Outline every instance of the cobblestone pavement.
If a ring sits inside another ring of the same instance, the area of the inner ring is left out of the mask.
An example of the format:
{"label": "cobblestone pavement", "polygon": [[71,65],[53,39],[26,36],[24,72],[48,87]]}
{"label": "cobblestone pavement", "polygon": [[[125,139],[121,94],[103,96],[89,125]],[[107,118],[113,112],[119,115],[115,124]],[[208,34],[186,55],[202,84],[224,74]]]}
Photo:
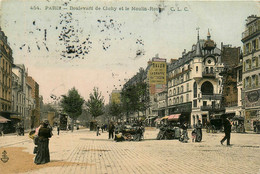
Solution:
{"label": "cobblestone pavement", "polygon": [[[97,137],[95,132],[91,132],[86,129],[73,132],[61,132],[60,136],[54,135],[50,141],[50,149],[51,161],[56,161],[60,160],[64,161],[82,163],[88,163],[93,164],[88,166],[72,165],[65,165],[61,167],[48,167],[27,172],[28,173],[56,173],[69,174],[73,173],[106,174],[153,174],[176,173],[180,174],[185,173],[208,173],[212,174],[223,173],[237,174],[244,173],[260,174],[260,134],[243,134],[233,133],[231,136],[231,147],[219,144],[221,139],[225,133],[218,133],[216,134],[203,132],[203,140],[199,143],[193,143],[190,139],[188,143],[182,143],[177,140],[155,140],[158,130],[150,128],[146,130],[144,140],[140,142],[115,142],[108,139],[108,133],[106,132]],[[20,137],[12,135],[13,136],[0,137],[0,147],[25,147],[27,152],[32,153],[34,145],[28,136]]]}

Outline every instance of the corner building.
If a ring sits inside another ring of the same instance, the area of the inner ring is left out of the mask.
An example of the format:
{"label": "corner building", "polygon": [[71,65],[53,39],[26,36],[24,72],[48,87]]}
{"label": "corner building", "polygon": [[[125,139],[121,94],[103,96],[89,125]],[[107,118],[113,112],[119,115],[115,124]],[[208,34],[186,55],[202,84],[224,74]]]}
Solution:
{"label": "corner building", "polygon": [[168,65],[168,111],[169,115],[180,114],[180,121],[182,122],[187,121],[192,127],[199,121],[197,120],[201,120],[203,125],[205,126],[208,120],[218,114],[226,112],[224,108],[221,104],[222,96],[222,77],[219,73],[223,71],[224,67],[223,63],[221,63],[221,53],[220,49],[216,48],[216,45],[212,39],[209,32],[206,40],[200,39],[198,34],[197,44],[192,46],[192,50],[186,53],[186,50],[183,51],[182,57]]}
{"label": "corner building", "polygon": [[245,112],[245,129],[248,130],[253,130],[253,125],[254,121],[259,120],[260,120],[260,84],[259,86],[260,67],[259,63],[260,55],[259,43],[260,37],[260,17],[253,15],[252,15],[247,18],[247,22],[245,27],[245,31],[242,33],[243,51],[243,84],[244,98],[245,104],[244,102]]}

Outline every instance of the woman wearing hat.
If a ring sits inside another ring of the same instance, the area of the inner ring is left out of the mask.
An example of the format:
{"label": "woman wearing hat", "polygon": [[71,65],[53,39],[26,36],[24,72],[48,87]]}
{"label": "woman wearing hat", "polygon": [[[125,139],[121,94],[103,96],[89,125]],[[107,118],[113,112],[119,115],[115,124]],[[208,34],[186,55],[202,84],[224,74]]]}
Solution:
{"label": "woman wearing hat", "polygon": [[51,131],[48,127],[48,122],[46,121],[44,121],[43,125],[40,127],[38,135],[38,143],[37,141],[38,148],[36,154],[36,156],[34,162],[36,164],[44,164],[50,162],[49,145],[49,139],[52,135],[51,136]]}

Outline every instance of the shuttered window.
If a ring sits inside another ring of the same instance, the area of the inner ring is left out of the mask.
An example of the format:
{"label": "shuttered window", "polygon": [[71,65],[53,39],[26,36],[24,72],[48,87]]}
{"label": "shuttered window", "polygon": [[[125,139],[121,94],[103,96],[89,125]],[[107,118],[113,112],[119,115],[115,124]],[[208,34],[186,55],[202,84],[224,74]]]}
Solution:
{"label": "shuttered window", "polygon": [[256,75],[255,80],[255,86],[258,86],[258,75]]}

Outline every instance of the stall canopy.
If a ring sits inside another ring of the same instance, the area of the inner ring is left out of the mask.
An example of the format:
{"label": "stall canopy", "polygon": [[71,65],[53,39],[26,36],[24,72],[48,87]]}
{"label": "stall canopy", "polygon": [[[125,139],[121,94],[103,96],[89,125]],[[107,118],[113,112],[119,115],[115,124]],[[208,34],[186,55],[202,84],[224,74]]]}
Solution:
{"label": "stall canopy", "polygon": [[7,123],[8,121],[12,121],[1,116],[0,117],[0,123]]}
{"label": "stall canopy", "polygon": [[177,121],[179,118],[181,114],[175,114],[173,115],[169,115],[168,120],[171,121]]}
{"label": "stall canopy", "polygon": [[168,119],[169,116],[165,116],[161,118],[162,120],[167,119]]}

